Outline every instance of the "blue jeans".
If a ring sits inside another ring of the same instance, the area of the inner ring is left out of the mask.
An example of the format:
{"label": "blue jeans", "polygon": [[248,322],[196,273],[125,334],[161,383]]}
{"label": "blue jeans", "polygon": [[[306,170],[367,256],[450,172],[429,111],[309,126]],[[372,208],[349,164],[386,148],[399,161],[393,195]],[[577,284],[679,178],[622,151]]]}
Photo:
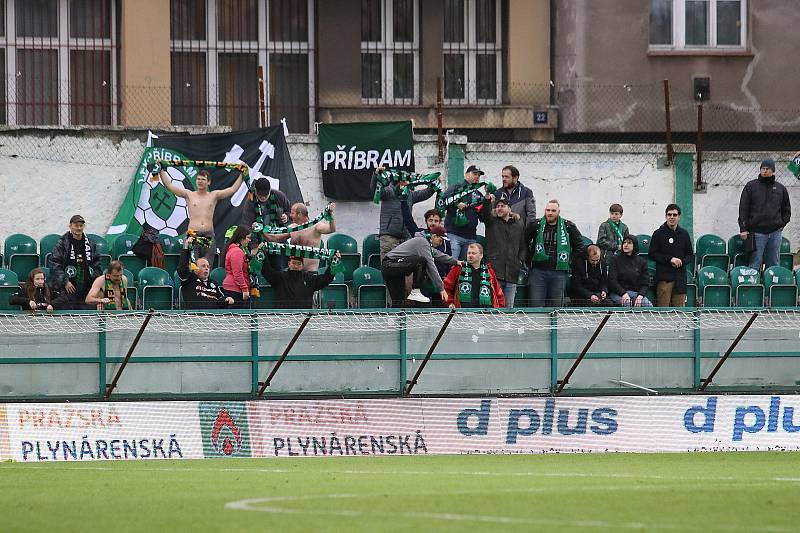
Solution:
{"label": "blue jeans", "polygon": [[558,307],[563,306],[563,300],[567,281],[568,273],[563,271],[543,270],[531,267],[528,278],[530,307]]}
{"label": "blue jeans", "polygon": [[[622,295],[613,294],[609,294],[609,297],[615,305],[622,305]],[[643,295],[641,303],[641,307],[653,307],[653,305],[646,296]],[[627,293],[631,298],[629,306],[633,304],[631,303],[638,297],[639,293],[635,291],[627,291]]]}
{"label": "blue jeans", "polygon": [[469,239],[453,234],[448,235],[451,247],[451,256],[459,260],[465,260],[466,256],[466,252],[469,245],[478,241],[475,239]]}
{"label": "blue jeans", "polygon": [[515,282],[509,282],[498,280],[500,287],[502,288],[506,303],[505,308],[512,308],[514,304],[514,300],[517,286]]}
{"label": "blue jeans", "polygon": [[755,249],[750,258],[750,267],[759,271],[763,262],[766,268],[779,265],[779,253],[782,240],[782,229],[766,234],[754,233],[755,241]]}

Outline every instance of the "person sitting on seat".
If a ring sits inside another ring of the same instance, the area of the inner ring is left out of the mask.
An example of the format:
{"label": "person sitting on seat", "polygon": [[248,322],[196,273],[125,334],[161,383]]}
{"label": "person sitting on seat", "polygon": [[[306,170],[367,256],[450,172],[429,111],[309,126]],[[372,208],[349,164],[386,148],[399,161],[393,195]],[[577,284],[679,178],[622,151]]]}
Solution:
{"label": "person sitting on seat", "polygon": [[121,261],[112,261],[107,270],[106,274],[95,279],[84,302],[88,305],[96,305],[98,311],[107,310],[132,310],[132,306],[127,297],[128,280],[124,273],[124,267]]}
{"label": "person sitting on seat", "polygon": [[[275,290],[276,307],[283,309],[312,309],[314,293],[330,284],[333,280],[334,276],[329,265],[324,275],[304,270],[304,258],[297,256],[290,256],[288,263],[288,269],[283,271],[275,270],[269,261],[263,261],[261,272],[264,277]],[[335,256],[340,258],[341,254],[337,251]]]}
{"label": "person sitting on seat", "polygon": [[629,235],[622,241],[622,253],[612,257],[609,268],[608,279],[610,298],[616,305],[639,307],[652,307],[653,305],[645,295],[649,287],[650,282],[647,264],[646,260],[638,255],[638,241],[635,236]]}
{"label": "person sitting on seat", "polygon": [[613,302],[608,297],[608,279],[606,267],[603,263],[599,246],[593,244],[586,247],[586,257],[575,259],[571,274],[571,304],[579,306],[614,306]]}
{"label": "person sitting on seat", "polygon": [[185,309],[196,309],[223,308],[233,304],[235,299],[223,294],[221,288],[210,279],[210,266],[207,258],[201,257],[197,260],[194,273],[190,267],[189,257],[194,237],[186,236],[177,269],[181,284],[181,292]]}
{"label": "person sitting on seat", "polygon": [[51,304],[51,295],[49,287],[46,285],[44,271],[40,268],[35,268],[30,271],[25,287],[20,290],[9,298],[9,305],[19,305],[22,310],[41,311],[52,312],[54,308]]}
{"label": "person sitting on seat", "polygon": [[505,301],[504,294],[493,268],[483,261],[484,254],[482,245],[478,243],[470,243],[466,255],[466,264],[454,266],[443,281],[444,288],[448,296],[446,302],[451,309],[464,307],[477,308],[500,308],[505,307]]}

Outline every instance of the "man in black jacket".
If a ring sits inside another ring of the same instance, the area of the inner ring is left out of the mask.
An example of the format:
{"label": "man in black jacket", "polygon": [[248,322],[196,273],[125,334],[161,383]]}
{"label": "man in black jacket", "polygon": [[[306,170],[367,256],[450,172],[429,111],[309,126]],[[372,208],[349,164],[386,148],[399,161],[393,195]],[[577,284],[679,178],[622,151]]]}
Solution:
{"label": "man in black jacket", "polygon": [[687,267],[692,268],[694,264],[694,257],[692,241],[687,231],[678,225],[682,209],[675,203],[668,205],[665,210],[666,222],[653,233],[649,249],[648,257],[656,263],[656,291],[658,307],[681,307],[686,304],[687,294]]}
{"label": "man in black jacket", "polygon": [[[284,271],[279,271],[272,268],[269,261],[263,261],[261,272],[264,277],[274,288],[275,292],[276,308],[289,309],[311,309],[313,305],[313,297],[315,292],[322,289],[332,282],[334,277],[329,266],[324,274],[318,274],[303,270],[303,257],[291,256],[288,262],[288,269]],[[340,257],[338,250],[335,256]]]}
{"label": "man in black jacket", "polygon": [[525,227],[520,215],[511,210],[507,197],[498,195],[495,200],[495,207],[492,211],[490,201],[492,195],[488,195],[480,214],[485,224],[486,240],[486,262],[492,266],[505,297],[506,308],[513,308],[518,278],[526,257],[526,245],[523,238]]}
{"label": "man in black jacket", "polygon": [[96,243],[84,233],[85,219],[80,215],[73,215],[70,220],[68,233],[63,234],[53,249],[48,262],[51,288],[57,295],[52,301],[54,309],[92,309],[84,302],[95,278],[102,274],[99,256],[96,249]]}
{"label": "man in black jacket", "polygon": [[586,247],[586,257],[574,260],[571,276],[571,304],[585,306],[614,306],[613,302],[608,297],[608,280],[606,268],[601,260],[600,248],[593,244]]}
{"label": "man in black jacket", "polygon": [[196,263],[196,270],[192,272],[189,259],[191,248],[193,244],[193,237],[187,235],[180,257],[177,271],[181,282],[181,294],[185,309],[197,309],[224,308],[234,303],[234,299],[230,297],[225,297],[220,288],[209,278],[210,272],[210,266],[207,258],[201,256]]}
{"label": "man in black jacket", "polygon": [[466,192],[470,187],[479,182],[480,178],[484,173],[479,167],[472,165],[466,169],[464,180],[460,183],[451,186],[442,194],[445,199],[465,191],[463,196],[457,204],[447,207],[444,226],[451,242],[453,258],[464,261],[469,244],[477,242],[477,234],[476,229],[479,222],[478,213],[483,200],[483,195],[477,190]]}
{"label": "man in black jacket", "polygon": [[558,200],[552,199],[545,205],[545,216],[541,219],[536,219],[526,227],[524,239],[528,247],[528,259],[531,266],[528,279],[530,303],[531,307],[562,306],[571,261],[583,259],[585,248],[580,231],[573,222],[560,217],[560,205]]}
{"label": "man in black jacket", "polygon": [[750,267],[760,271],[763,262],[766,268],[779,264],[779,253],[782,240],[782,229],[789,223],[791,216],[790,199],[786,188],[775,180],[775,161],[767,158],[761,164],[759,176],[746,184],[742,192],[739,207],[739,219],[740,235],[743,240],[754,237],[754,251],[750,258]]}

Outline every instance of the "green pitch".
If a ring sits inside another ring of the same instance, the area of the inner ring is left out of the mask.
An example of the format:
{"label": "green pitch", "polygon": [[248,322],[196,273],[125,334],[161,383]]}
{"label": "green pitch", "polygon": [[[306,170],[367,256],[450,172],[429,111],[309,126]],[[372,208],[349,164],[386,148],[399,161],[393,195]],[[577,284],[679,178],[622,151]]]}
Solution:
{"label": "green pitch", "polygon": [[0,463],[0,531],[107,531],[111,533],[153,531],[231,532],[383,531],[531,531],[542,529],[560,531],[738,531],[797,532],[800,527],[800,453],[615,454],[353,458],[218,460],[44,464]]}

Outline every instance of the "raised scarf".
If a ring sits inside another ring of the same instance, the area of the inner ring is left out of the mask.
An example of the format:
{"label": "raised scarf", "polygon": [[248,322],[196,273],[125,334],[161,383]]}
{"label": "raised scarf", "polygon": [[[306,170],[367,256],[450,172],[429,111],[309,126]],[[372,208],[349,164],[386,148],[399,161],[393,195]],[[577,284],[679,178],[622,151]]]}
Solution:
{"label": "raised scarf", "polygon": [[254,232],[264,234],[284,234],[296,232],[312,227],[322,220],[332,220],[333,217],[330,210],[330,204],[328,204],[320,214],[313,219],[311,219],[305,223],[295,226],[290,227],[274,226],[266,226],[258,222],[254,223],[252,228]]}
{"label": "raised scarf", "polygon": [[[441,173],[437,172],[426,174],[410,173],[405,171],[393,169],[386,169],[376,174],[376,184],[373,196],[373,202],[379,204],[381,200],[381,195],[382,189],[388,186],[392,186],[396,196],[400,201],[405,201],[414,188],[421,185],[433,188],[439,198],[442,192],[439,178]],[[408,183],[402,187],[400,181]]]}
{"label": "raised scarf", "polygon": [[474,271],[479,270],[480,281],[479,296],[478,303],[479,307],[492,307],[491,283],[487,265],[482,261],[478,270],[467,264],[465,264],[461,269],[459,277],[459,299],[462,304],[472,302],[472,276]]}
{"label": "raised scarf", "polygon": [[[105,297],[113,300],[109,303],[104,305],[104,309],[109,310],[116,310],[115,292],[113,286],[113,284],[108,275],[105,275],[104,290]],[[122,310],[127,310],[129,303],[127,297],[127,288],[123,277],[120,282],[120,295]]]}
{"label": "raised scarf", "polygon": [[253,203],[256,215],[255,222],[265,226],[271,227],[279,223],[279,207],[274,194],[270,194],[267,200],[267,209],[265,213],[264,207],[252,191],[249,193],[249,198]]}
{"label": "raised scarf", "polygon": [[466,214],[466,210],[483,202],[483,196],[475,195],[471,194],[481,187],[485,187],[487,194],[494,194],[496,187],[494,184],[487,182],[467,183],[465,182],[460,189],[449,196],[445,198],[438,197],[436,204],[438,209],[443,211],[462,202],[467,206],[463,209],[458,209],[453,220],[454,225],[459,226],[463,226],[468,224],[469,220]]}
{"label": "raised scarf", "polygon": [[[298,245],[293,245],[284,243],[266,242],[266,253],[275,255],[279,255],[299,257],[306,259],[316,259],[329,261],[331,272],[335,274],[344,271],[344,265],[339,257],[336,256],[336,250],[331,250],[313,247]],[[258,250],[257,256],[265,251],[264,247]],[[260,259],[263,262],[265,256]]]}
{"label": "raised scarf", "polygon": [[[571,247],[568,234],[566,227],[565,220],[559,216],[556,223],[557,240],[556,241],[556,271],[569,271],[570,267],[570,261]],[[540,221],[539,227],[534,244],[534,254],[533,261],[538,262],[548,261],[549,257],[546,252],[544,242],[544,233],[547,222],[544,216]]]}

